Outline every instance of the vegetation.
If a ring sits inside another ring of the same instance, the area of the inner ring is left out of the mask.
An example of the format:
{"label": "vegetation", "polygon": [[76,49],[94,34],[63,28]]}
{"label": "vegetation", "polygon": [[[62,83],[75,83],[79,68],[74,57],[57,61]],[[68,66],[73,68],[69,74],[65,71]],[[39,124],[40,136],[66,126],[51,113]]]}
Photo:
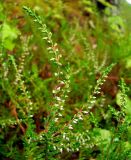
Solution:
{"label": "vegetation", "polygon": [[131,37],[130,29],[125,17],[130,18],[126,16],[130,7],[123,1],[119,4],[119,8],[113,4],[105,0],[97,1],[86,0],[66,1],[59,0],[55,1],[19,1],[14,2],[10,0],[2,0],[0,4],[0,93],[1,97],[0,104],[0,156],[2,160],[63,160],[61,159],[70,160],[131,160],[131,94],[130,90],[131,86],[131,77],[130,73],[131,63],[130,47]]}

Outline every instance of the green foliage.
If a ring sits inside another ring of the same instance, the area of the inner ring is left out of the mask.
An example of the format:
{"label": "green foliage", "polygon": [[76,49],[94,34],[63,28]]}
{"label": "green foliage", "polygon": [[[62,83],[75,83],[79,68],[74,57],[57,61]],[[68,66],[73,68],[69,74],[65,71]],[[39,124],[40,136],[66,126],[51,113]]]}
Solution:
{"label": "green foliage", "polygon": [[98,0],[98,2],[99,2],[105,6],[105,7],[109,7],[112,8],[113,6],[108,2],[104,0]]}
{"label": "green foliage", "polygon": [[[46,160],[73,159],[73,156],[77,156],[76,158],[82,160],[88,159],[123,160],[131,159],[131,127],[129,89],[125,82],[127,78],[123,76],[118,86],[116,83],[119,81],[117,70],[119,67],[119,63],[112,63],[112,55],[103,54],[99,51],[109,52],[108,47],[100,44],[99,41],[92,44],[87,39],[94,35],[102,36],[103,30],[99,28],[97,23],[99,16],[94,21],[96,29],[90,27],[88,36],[86,28],[82,27],[73,20],[74,23],[68,23],[66,18],[58,16],[59,11],[62,12],[62,8],[58,7],[58,13],[56,9],[51,11],[51,6],[50,2],[43,2],[48,4],[51,12],[57,14],[48,17],[37,13],[28,7],[24,6],[23,8],[27,15],[25,19],[29,23],[26,23],[26,27],[21,31],[23,35],[18,38],[20,31],[2,19],[2,23],[0,33],[2,36],[0,46],[0,93],[2,98],[0,102],[0,134],[0,156],[2,160],[9,158],[12,160],[22,159],[33,160]],[[58,21],[58,23],[61,27],[57,29],[52,26],[51,21],[55,17]],[[115,28],[110,28],[110,24],[106,24],[109,28],[108,34],[112,35],[112,29],[116,32]],[[84,1],[84,4],[89,5],[89,9],[94,4],[90,1]],[[107,7],[111,7],[104,1],[99,1]],[[111,39],[118,42],[115,36]],[[3,7],[1,4],[0,9],[3,13]],[[59,1],[59,3],[64,6],[64,2]],[[36,5],[37,11],[40,11]],[[19,40],[17,44],[15,40]],[[29,35],[26,33],[30,31]],[[55,43],[56,40],[59,44]],[[39,60],[43,58],[45,60]],[[57,2],[55,2],[57,7]]]}
{"label": "green foliage", "polygon": [[94,3],[90,0],[83,0],[82,3],[84,7],[84,10],[88,13],[94,14],[95,12],[95,7]]}
{"label": "green foliage", "polygon": [[13,41],[16,39],[17,39],[19,32],[16,28],[12,27],[5,22],[2,26],[2,33],[1,31],[2,36],[2,40],[5,48],[9,50],[13,50],[14,46],[15,45]]}

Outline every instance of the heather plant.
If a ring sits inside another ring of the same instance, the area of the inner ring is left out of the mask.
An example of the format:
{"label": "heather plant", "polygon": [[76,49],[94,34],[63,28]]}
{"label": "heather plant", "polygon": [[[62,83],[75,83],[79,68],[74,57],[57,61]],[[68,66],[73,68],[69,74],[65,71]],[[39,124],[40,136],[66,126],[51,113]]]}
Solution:
{"label": "heather plant", "polygon": [[[77,62],[83,62],[82,69],[78,70],[75,69],[75,65],[65,58],[60,49],[59,44],[54,42],[54,38],[51,31],[43,21],[42,17],[28,7],[24,6],[23,8],[33,21],[32,25],[36,25],[37,30],[40,35],[48,55],[49,64],[52,70],[52,75],[47,79],[40,78],[40,76],[37,65],[32,63],[31,47],[30,45],[33,37],[21,36],[21,49],[18,48],[18,56],[14,54],[9,54],[4,44],[4,40],[1,40],[0,51],[1,74],[0,93],[3,98],[1,101],[1,113],[0,123],[1,129],[0,144],[0,154],[3,159],[8,158],[13,159],[25,159],[34,160],[43,159],[47,160],[60,159],[73,159],[73,155],[81,160],[95,158],[93,159],[122,160],[131,159],[131,147],[129,133],[130,135],[130,126],[131,120],[126,108],[126,100],[128,89],[123,78],[120,82],[119,87],[119,93],[120,101],[118,105],[111,103],[108,104],[108,97],[102,90],[103,86],[109,78],[110,74],[117,64],[112,64],[106,67],[107,54],[103,59],[101,64],[95,50],[88,45],[86,38],[82,35],[81,41],[84,48],[84,53],[85,59]],[[88,92],[81,93],[85,95],[82,98],[76,97],[79,93],[74,93],[73,89],[78,92],[85,91],[82,87],[76,90],[78,84],[75,84],[75,79],[78,80],[77,76],[81,78],[81,73],[87,78],[86,82]],[[95,76],[99,73],[98,77]]]}

